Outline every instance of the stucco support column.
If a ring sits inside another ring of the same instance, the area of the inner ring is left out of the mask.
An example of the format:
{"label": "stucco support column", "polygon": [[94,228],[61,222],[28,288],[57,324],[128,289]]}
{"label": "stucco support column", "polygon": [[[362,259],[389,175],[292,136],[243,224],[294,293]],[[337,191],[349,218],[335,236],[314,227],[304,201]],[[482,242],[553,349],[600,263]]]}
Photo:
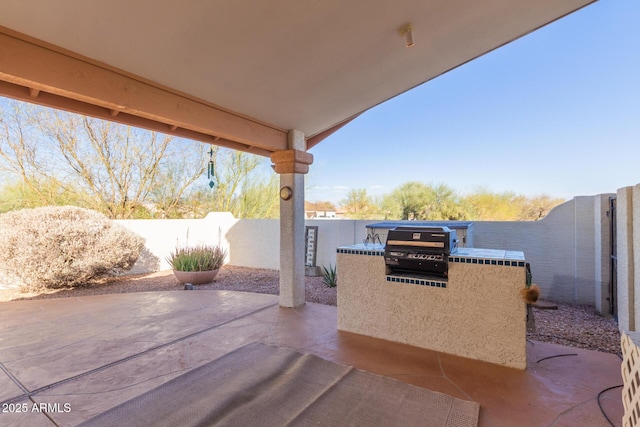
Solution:
{"label": "stucco support column", "polygon": [[271,159],[274,164],[274,169],[280,176],[280,278],[279,282],[280,294],[280,306],[294,308],[305,304],[305,280],[304,261],[305,243],[304,186],[304,176],[308,171],[314,157],[306,151],[306,141],[303,133],[296,130],[290,130],[288,136],[288,149],[271,154]]}

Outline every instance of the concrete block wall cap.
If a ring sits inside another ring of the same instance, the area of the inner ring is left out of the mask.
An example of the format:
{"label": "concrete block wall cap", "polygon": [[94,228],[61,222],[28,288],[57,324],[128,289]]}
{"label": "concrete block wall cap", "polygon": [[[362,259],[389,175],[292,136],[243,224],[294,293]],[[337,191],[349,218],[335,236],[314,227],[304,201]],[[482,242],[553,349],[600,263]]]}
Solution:
{"label": "concrete block wall cap", "polygon": [[313,154],[299,150],[291,149],[286,150],[278,151],[271,154],[270,158],[276,165],[279,163],[287,163],[291,162],[300,163],[305,165],[309,165],[313,163]]}

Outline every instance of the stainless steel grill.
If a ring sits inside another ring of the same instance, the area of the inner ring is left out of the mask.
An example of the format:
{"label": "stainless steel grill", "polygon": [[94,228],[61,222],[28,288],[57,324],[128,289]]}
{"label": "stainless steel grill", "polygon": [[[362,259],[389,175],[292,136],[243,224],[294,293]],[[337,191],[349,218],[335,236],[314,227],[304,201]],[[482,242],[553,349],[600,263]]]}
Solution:
{"label": "stainless steel grill", "polygon": [[385,263],[388,269],[392,272],[409,273],[423,275],[434,275],[448,277],[448,256],[457,250],[456,232],[446,227],[422,227],[400,226],[389,231],[385,247]]}

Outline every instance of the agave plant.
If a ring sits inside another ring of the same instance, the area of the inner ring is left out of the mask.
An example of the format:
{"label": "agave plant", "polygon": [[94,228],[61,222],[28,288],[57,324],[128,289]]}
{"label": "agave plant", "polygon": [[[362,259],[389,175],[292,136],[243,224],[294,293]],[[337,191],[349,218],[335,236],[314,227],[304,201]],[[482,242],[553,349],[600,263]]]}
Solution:
{"label": "agave plant", "polygon": [[217,270],[223,265],[227,254],[226,250],[218,245],[216,246],[201,244],[201,245],[182,247],[177,247],[166,259],[173,269],[179,271],[191,272]]}
{"label": "agave plant", "polygon": [[337,286],[337,272],[335,266],[330,265],[329,268],[322,266],[321,271],[323,278],[323,283],[328,287],[333,288]]}

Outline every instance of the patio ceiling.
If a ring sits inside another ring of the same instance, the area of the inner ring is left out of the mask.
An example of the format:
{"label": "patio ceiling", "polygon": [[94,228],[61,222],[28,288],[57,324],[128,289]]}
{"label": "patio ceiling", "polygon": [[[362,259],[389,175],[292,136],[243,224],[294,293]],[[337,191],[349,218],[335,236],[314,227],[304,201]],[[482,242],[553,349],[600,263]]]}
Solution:
{"label": "patio ceiling", "polygon": [[[16,98],[263,155],[287,148],[287,131],[294,128],[305,133],[310,148],[334,130],[366,110],[580,8],[594,0],[317,0],[213,0],[209,1],[141,0],[115,0],[99,2],[80,0],[3,0],[0,16],[0,95]],[[408,49],[398,29],[409,22],[414,28],[415,45]]]}

